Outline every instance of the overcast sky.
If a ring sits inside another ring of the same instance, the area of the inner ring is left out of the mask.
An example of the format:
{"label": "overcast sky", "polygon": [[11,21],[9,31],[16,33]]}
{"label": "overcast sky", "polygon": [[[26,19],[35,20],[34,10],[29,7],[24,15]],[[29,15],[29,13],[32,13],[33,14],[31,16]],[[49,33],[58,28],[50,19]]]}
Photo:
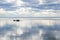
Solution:
{"label": "overcast sky", "polygon": [[0,0],[0,17],[59,17],[60,16],[59,12],[60,14],[60,0]]}

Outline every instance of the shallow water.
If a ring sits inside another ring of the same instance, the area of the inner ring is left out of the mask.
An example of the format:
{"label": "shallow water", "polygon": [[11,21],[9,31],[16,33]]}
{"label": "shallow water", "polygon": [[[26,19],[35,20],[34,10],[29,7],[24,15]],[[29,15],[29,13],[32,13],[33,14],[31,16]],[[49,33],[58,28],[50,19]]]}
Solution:
{"label": "shallow water", "polygon": [[[60,38],[60,20],[54,20],[50,19],[52,20],[47,19],[43,20],[45,19],[36,19],[36,17],[33,21],[33,19],[24,18],[26,19],[22,18],[0,18],[0,40],[59,40]],[[13,21],[15,20],[21,20],[19,21]]]}

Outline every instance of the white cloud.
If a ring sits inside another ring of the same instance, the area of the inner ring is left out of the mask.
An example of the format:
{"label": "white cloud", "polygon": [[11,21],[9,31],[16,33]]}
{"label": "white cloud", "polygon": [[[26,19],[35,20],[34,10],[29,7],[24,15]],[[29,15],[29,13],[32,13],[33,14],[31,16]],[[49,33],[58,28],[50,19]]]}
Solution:
{"label": "white cloud", "polygon": [[6,3],[9,4],[7,3],[12,4],[16,2],[16,0],[2,0],[1,3],[4,4]]}
{"label": "white cloud", "polygon": [[[59,15],[60,11],[58,10],[50,10],[52,9],[48,10],[40,10],[40,11],[37,9],[33,10],[35,9],[28,7],[22,7],[18,9],[15,10],[17,11],[6,11],[5,9],[1,8],[0,11],[0,17],[3,17],[1,16],[6,17],[59,17],[60,15],[60,13]],[[38,10],[38,11],[37,12],[37,10]]]}
{"label": "white cloud", "polygon": [[16,1],[17,0],[5,0],[5,2],[10,3],[12,3]]}
{"label": "white cloud", "polygon": [[2,8],[0,8],[0,13],[6,13],[6,11]]}
{"label": "white cloud", "polygon": [[16,1],[15,5],[17,6],[21,6],[25,3],[21,0],[16,0]]}
{"label": "white cloud", "polygon": [[2,8],[0,8],[0,17],[12,17],[17,16],[17,15],[16,11],[8,11]]}
{"label": "white cloud", "polygon": [[60,0],[38,0],[39,2],[39,4],[59,4],[60,2]]}
{"label": "white cloud", "polygon": [[45,4],[45,0],[38,0],[39,2],[39,4]]}
{"label": "white cloud", "polygon": [[55,2],[53,3],[60,4],[60,0],[55,0]]}
{"label": "white cloud", "polygon": [[32,13],[32,16],[35,17],[56,17],[57,15],[58,14],[53,12],[56,10],[41,10],[40,12],[36,12]]}
{"label": "white cloud", "polygon": [[21,8],[16,10],[16,12],[18,15],[19,17],[19,15],[24,17],[25,16],[29,17],[30,15],[31,17],[32,11],[31,13],[31,8],[22,8],[24,7]]}

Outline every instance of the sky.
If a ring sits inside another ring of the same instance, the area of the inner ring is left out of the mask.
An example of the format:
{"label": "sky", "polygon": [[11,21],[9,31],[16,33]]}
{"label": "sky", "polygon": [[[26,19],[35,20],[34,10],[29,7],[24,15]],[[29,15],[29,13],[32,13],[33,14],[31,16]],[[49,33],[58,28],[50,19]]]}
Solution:
{"label": "sky", "polygon": [[[50,40],[57,40],[60,38],[60,21],[58,20],[44,20],[42,19],[43,20],[35,19],[28,19],[20,18],[21,17],[32,17],[30,18],[37,17],[35,18],[42,17],[40,18],[45,17],[51,18],[49,17],[53,18],[56,17],[56,18],[60,17],[60,0],[0,0],[0,40],[14,40],[15,39],[16,40],[15,38],[16,36],[17,40],[48,40],[50,39],[49,38],[52,38]],[[12,21],[15,20],[16,17],[18,19],[19,18],[20,22]],[[10,37],[11,35],[11,39]],[[46,36],[47,38],[45,38]]]}
{"label": "sky", "polygon": [[0,0],[0,17],[60,17],[60,13],[59,15],[60,11],[60,0]]}

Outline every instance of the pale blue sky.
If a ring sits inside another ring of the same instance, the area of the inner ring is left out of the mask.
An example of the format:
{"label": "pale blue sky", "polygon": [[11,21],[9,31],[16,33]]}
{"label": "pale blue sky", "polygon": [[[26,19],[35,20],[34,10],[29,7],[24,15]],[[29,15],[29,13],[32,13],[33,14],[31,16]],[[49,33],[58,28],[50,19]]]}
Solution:
{"label": "pale blue sky", "polygon": [[[51,13],[54,17],[58,15],[57,9],[58,11],[60,11],[60,1],[59,0],[56,1],[56,0],[0,0],[0,10],[1,12],[0,12],[0,17],[2,17],[2,16],[4,17],[35,17],[36,14],[39,13],[39,15],[41,14],[46,16],[46,17],[48,17],[47,15],[48,15],[48,13],[47,14],[42,14],[42,12],[45,12],[41,10],[46,10],[46,12],[45,13],[48,11],[50,13],[51,10]],[[53,13],[56,13],[53,15]],[[22,10],[24,10],[23,12]],[[36,17],[38,17],[38,15]],[[41,16],[39,16],[40,18]],[[56,11],[56,12],[53,11]],[[60,15],[58,17],[60,16]],[[49,11],[48,10],[49,10]],[[28,12],[27,12],[28,11]],[[56,12],[57,12],[57,13]],[[34,13],[35,13],[35,14]],[[49,14],[50,15],[50,14]],[[57,15],[56,14],[57,14]],[[4,16],[3,15],[4,15]],[[7,16],[8,15],[8,16]],[[29,15],[29,16],[28,16]],[[55,15],[55,16],[54,16]],[[44,16],[43,17],[44,17]],[[50,17],[50,16],[49,17]]]}

